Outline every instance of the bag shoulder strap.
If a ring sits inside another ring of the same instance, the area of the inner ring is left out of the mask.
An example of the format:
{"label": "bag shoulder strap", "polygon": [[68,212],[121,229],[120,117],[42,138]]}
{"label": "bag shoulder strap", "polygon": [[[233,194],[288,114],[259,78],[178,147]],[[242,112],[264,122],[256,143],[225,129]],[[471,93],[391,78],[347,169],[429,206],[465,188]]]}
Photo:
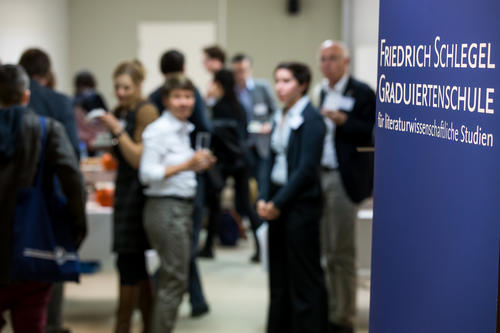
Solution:
{"label": "bag shoulder strap", "polygon": [[45,150],[47,133],[46,122],[46,118],[42,116],[39,117],[41,129],[42,136],[41,134],[41,145],[40,156],[37,169],[37,173],[35,179],[35,184],[37,187],[41,187],[42,178],[43,174],[43,170],[45,159]]}

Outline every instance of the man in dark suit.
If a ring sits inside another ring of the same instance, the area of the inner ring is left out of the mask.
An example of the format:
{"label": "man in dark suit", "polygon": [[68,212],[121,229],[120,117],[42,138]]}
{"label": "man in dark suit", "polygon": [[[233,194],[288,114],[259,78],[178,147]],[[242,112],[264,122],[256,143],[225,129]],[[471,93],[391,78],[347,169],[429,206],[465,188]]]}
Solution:
{"label": "man in dark suit", "polygon": [[[197,191],[194,203],[192,236],[190,265],[188,281],[188,291],[190,296],[191,314],[194,318],[208,313],[209,307],[204,296],[196,260],[198,249],[199,232],[200,232],[204,211],[206,178],[204,174],[197,174],[197,180],[198,184]],[[212,132],[211,125],[206,114],[205,105],[201,96],[197,88],[195,86],[195,103],[193,112],[188,121],[195,125],[195,129],[191,134],[191,139],[192,143],[196,142],[196,134],[200,132]],[[160,62],[160,67],[163,74],[166,78],[172,75],[180,74],[184,73],[184,69],[185,59],[183,54],[176,50],[169,50],[162,55]],[[162,85],[149,95],[149,99],[161,112],[166,109],[162,101]]]}
{"label": "man in dark suit", "polygon": [[271,117],[276,109],[276,105],[268,84],[265,80],[254,79],[252,76],[252,65],[251,60],[246,54],[238,54],[233,57],[231,62],[236,84],[236,92],[240,103],[245,109],[247,116],[247,121],[249,133],[247,143],[251,155],[253,172],[252,176],[256,179],[259,186],[261,186],[263,177],[263,162],[269,157],[270,135],[272,129],[271,122]]}
{"label": "man in dark suit", "polygon": [[320,65],[324,80],[316,89],[316,94],[319,98],[319,107],[327,126],[322,159],[322,184],[324,195],[325,207],[322,219],[321,232],[322,255],[326,263],[325,271],[328,294],[330,328],[331,332],[353,332],[356,313],[356,282],[355,223],[359,203],[371,195],[373,180],[373,154],[359,151],[361,147],[372,146],[372,135],[375,118],[376,97],[372,89],[365,84],[351,77],[348,72],[349,64],[349,52],[342,42],[327,40],[320,47]]}
{"label": "man in dark suit", "polygon": [[31,97],[28,107],[32,109],[38,114],[42,116],[48,116],[61,122],[64,127],[78,158],[79,158],[79,147],[74,112],[70,99],[66,95],[52,90],[47,87],[51,73],[51,64],[49,56],[42,49],[32,48],[24,51],[19,61],[19,63],[25,70],[30,78],[30,85]]}
{"label": "man in dark suit", "polygon": [[[63,126],[70,141],[77,158],[80,156],[78,139],[74,111],[70,99],[65,95],[55,91],[47,87],[52,76],[50,59],[47,53],[40,49],[32,48],[24,51],[20,58],[19,63],[26,71],[30,79],[30,87],[31,95],[28,107],[35,111],[38,115],[45,116],[58,120]],[[47,333],[68,331],[62,328],[63,283],[54,283],[52,290],[51,297],[48,309],[47,328]]]}

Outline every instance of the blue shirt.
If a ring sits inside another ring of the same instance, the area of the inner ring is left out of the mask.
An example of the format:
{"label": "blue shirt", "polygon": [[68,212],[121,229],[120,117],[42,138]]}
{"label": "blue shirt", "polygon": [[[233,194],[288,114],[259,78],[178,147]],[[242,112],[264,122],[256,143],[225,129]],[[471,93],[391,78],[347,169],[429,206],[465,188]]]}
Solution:
{"label": "blue shirt", "polygon": [[246,112],[248,122],[252,120],[253,107],[253,103],[252,94],[251,92],[255,86],[255,84],[252,78],[248,78],[246,81],[246,84],[244,88],[238,87],[237,85],[236,89],[236,93],[238,98],[240,102],[243,106]]}

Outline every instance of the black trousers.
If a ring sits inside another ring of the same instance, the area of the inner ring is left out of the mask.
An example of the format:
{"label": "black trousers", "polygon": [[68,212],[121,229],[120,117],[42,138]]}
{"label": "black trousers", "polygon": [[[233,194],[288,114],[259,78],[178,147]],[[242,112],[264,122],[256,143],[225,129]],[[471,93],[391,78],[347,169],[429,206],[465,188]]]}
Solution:
{"label": "black trousers", "polygon": [[297,333],[327,333],[327,299],[323,272],[320,263],[319,223],[322,211],[321,199],[318,203],[306,203],[296,202],[283,212],[277,220],[269,221],[269,248],[270,304],[267,331],[269,333],[280,333],[284,332]]}

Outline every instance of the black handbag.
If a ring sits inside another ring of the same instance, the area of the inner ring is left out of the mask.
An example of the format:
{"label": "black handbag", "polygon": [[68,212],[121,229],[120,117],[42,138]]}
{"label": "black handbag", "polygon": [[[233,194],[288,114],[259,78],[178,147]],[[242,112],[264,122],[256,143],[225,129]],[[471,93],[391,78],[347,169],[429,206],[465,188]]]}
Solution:
{"label": "black handbag", "polygon": [[46,135],[46,120],[43,116],[39,118],[42,130],[42,141],[40,157],[35,178],[35,184],[31,187],[21,189],[17,194],[17,198],[13,230],[12,262],[11,277],[13,281],[41,281],[46,282],[79,281],[80,265],[72,232],[67,222],[66,205],[66,198],[56,190],[61,187],[57,184],[57,178],[53,175],[54,188],[46,192],[42,186],[43,170],[45,158]]}

